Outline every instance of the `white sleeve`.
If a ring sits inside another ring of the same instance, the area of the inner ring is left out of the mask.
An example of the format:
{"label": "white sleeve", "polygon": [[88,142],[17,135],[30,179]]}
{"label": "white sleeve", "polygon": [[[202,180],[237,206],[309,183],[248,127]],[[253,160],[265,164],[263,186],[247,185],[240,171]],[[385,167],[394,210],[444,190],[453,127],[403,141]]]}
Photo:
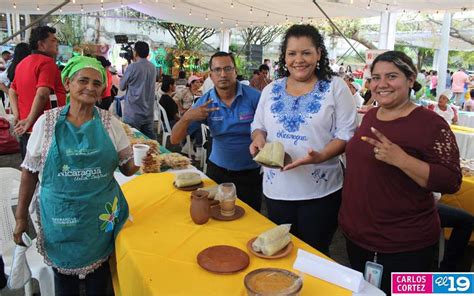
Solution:
{"label": "white sleeve", "polygon": [[27,169],[32,172],[35,173],[40,171],[41,154],[41,150],[45,139],[45,124],[46,120],[45,115],[41,115],[36,122],[33,127],[32,132],[28,140],[26,156],[21,165],[21,167]]}
{"label": "white sleeve", "polygon": [[110,137],[119,156],[119,165],[123,165],[125,163],[130,159],[133,158],[133,152],[131,146],[130,141],[124,130],[122,125],[119,119],[112,115],[110,123],[111,124],[111,128],[109,132]]}
{"label": "white sleeve", "polygon": [[262,130],[266,132],[267,130],[265,127],[264,123],[265,115],[265,107],[266,103],[270,97],[273,86],[274,83],[272,82],[263,89],[256,109],[253,121],[251,124],[251,132],[252,132],[258,129]]}
{"label": "white sleeve", "polygon": [[337,77],[333,77],[333,92],[335,103],[336,129],[334,137],[341,140],[348,141],[353,135],[357,126],[356,117],[356,106],[352,95],[347,85],[341,78]]}

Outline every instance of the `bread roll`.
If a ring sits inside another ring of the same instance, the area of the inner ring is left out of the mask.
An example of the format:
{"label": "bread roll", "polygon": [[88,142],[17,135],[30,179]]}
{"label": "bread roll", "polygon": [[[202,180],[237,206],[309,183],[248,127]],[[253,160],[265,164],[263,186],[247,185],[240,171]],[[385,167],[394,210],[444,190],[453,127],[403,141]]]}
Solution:
{"label": "bread roll", "polygon": [[277,141],[270,143],[266,143],[263,149],[255,156],[254,160],[261,163],[266,165],[273,166],[284,167],[284,161],[285,153],[283,144]]}
{"label": "bread roll", "polygon": [[201,183],[202,181],[200,175],[197,173],[189,172],[185,172],[187,173],[182,173],[177,175],[175,179],[175,183],[176,187],[180,188],[181,187],[186,187],[196,185]]}

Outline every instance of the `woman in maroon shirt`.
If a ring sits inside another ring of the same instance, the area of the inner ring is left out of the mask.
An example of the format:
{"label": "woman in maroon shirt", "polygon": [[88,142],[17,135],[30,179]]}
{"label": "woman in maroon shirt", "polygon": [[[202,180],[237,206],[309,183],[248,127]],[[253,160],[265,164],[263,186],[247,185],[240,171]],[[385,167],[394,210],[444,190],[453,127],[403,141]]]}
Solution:
{"label": "woman in maroon shirt", "polygon": [[429,110],[417,106],[410,101],[409,94],[414,84],[417,72],[410,58],[401,52],[389,51],[377,57],[371,67],[372,79],[370,85],[371,92],[379,106],[370,110],[365,116],[360,127],[346,146],[347,167],[343,190],[342,204],[339,214],[339,223],[346,237],[349,258],[352,268],[363,272],[366,267],[366,262],[373,261],[383,266],[381,288],[390,295],[390,272],[408,272],[429,271],[440,234],[439,218],[431,192],[454,193],[459,189],[462,179],[459,161],[459,152],[454,136],[445,120]]}

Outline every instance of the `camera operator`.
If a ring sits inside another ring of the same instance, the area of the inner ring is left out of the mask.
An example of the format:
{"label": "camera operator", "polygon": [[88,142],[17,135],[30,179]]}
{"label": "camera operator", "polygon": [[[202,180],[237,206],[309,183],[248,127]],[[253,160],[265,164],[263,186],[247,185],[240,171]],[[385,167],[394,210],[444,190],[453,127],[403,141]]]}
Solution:
{"label": "camera operator", "polygon": [[124,103],[123,121],[139,130],[144,134],[152,139],[157,139],[153,128],[154,118],[154,109],[156,70],[155,66],[146,59],[149,54],[149,48],[148,44],[142,41],[137,41],[134,46],[133,57],[133,62],[127,68],[120,82],[120,89],[126,92]]}

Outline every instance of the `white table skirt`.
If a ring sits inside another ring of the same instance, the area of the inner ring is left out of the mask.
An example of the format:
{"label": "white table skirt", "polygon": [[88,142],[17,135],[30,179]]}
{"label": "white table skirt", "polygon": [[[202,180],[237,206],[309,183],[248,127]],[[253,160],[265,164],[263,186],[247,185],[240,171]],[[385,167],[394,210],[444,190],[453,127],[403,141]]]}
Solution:
{"label": "white table skirt", "polygon": [[474,157],[474,134],[470,133],[461,132],[457,131],[453,131],[459,148],[460,156],[461,158],[468,159],[473,159]]}
{"label": "white table skirt", "polygon": [[463,126],[474,128],[474,112],[472,112],[460,111],[458,114],[458,125]]}

